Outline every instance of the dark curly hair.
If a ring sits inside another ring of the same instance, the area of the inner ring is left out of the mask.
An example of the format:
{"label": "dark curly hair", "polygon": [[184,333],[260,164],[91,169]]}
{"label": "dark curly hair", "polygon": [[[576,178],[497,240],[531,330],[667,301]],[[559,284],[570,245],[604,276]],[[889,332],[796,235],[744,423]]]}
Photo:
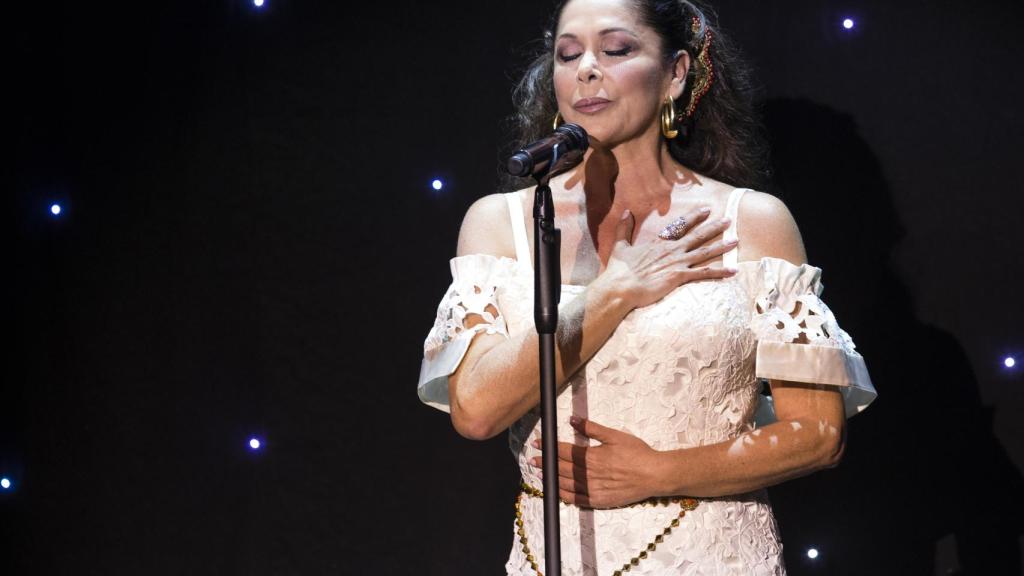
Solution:
{"label": "dark curly hair", "polygon": [[[767,139],[760,117],[760,89],[754,82],[752,72],[737,46],[717,27],[717,16],[708,8],[692,0],[631,0],[639,15],[639,21],[654,30],[661,37],[663,54],[667,63],[678,50],[685,49],[692,58],[684,91],[676,103],[677,114],[682,115],[689,101],[699,67],[696,59],[704,40],[703,30],[694,35],[691,22],[695,16],[707,26],[713,36],[709,53],[714,69],[714,79],[709,91],[701,99],[692,116],[681,125],[679,137],[667,141],[670,153],[676,161],[699,173],[734,186],[764,189],[770,180]],[[501,155],[506,158],[521,145],[550,134],[557,107],[553,84],[554,39],[558,23],[567,0],[559,0],[535,52],[513,93],[515,112],[506,121],[513,145]],[[512,177],[503,171],[502,189],[513,190],[531,186],[532,180]]]}

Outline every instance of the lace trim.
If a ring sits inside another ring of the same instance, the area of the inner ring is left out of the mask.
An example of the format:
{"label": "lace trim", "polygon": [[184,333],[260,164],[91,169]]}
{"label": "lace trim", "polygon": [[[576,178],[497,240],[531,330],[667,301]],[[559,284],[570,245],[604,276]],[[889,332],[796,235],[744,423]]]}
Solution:
{"label": "lace trim", "polygon": [[[841,386],[847,418],[863,411],[877,395],[864,362],[849,334],[841,328],[831,310],[820,297],[824,289],[820,279],[822,270],[809,264],[795,265],[783,259],[764,257],[759,262],[760,274],[751,281],[758,283],[751,287],[755,308],[750,326],[758,341],[756,356],[756,375],[760,378]],[[765,402],[757,416],[758,425],[764,425],[776,419],[770,402]]]}
{"label": "lace trim", "polygon": [[507,273],[506,267],[498,266],[501,262],[493,258],[483,258],[484,254],[452,259],[453,282],[439,304],[434,326],[424,343],[424,350],[426,355],[468,332],[509,335],[505,319],[498,305],[498,291],[501,284],[500,275]]}
{"label": "lace trim", "polygon": [[[507,328],[504,317],[497,307],[496,286],[482,286],[475,284],[453,286],[446,299],[446,313],[442,317],[441,343],[446,343],[456,338],[465,331],[479,332],[484,330],[488,334],[499,333],[508,336]],[[475,314],[481,321],[467,326],[467,322]]]}
{"label": "lace trim", "polygon": [[805,264],[797,266],[781,259],[762,259],[763,271],[763,284],[755,301],[756,310],[751,324],[759,339],[781,342],[808,344],[838,348],[851,352],[856,348],[851,337],[840,328],[832,312],[820,298],[823,287],[820,281],[821,272],[819,268]]}

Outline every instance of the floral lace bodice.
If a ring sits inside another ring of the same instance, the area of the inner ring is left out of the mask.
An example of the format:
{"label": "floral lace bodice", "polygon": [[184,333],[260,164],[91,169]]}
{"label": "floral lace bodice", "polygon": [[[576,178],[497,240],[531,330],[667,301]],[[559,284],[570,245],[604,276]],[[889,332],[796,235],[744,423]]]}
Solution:
{"label": "floral lace bodice", "polygon": [[[726,442],[772,417],[770,402],[761,396],[761,377],[841,386],[849,416],[864,408],[876,395],[861,356],[821,298],[820,268],[768,257],[757,261],[735,262],[736,251],[726,254],[726,264],[740,268],[735,277],[686,283],[652,305],[632,310],[595,354],[569,380],[557,396],[559,441],[584,444],[598,442],[576,434],[567,419],[574,414],[639,437],[659,451]],[[426,340],[418,393],[424,402],[447,411],[447,376],[454,371],[476,333],[485,332],[512,336],[533,328],[533,273],[529,263],[524,230],[516,230],[517,259],[480,254],[452,258],[453,281],[439,307],[435,323]],[[636,574],[782,574],[781,545],[765,492],[703,500],[657,549],[630,572]],[[638,553],[679,512],[668,507],[633,507],[610,510],[583,509],[561,504],[563,575],[611,574]],[[539,470],[528,461],[541,453],[530,444],[540,433],[540,410],[538,405],[509,428],[509,445],[519,464],[524,482],[540,487]],[[543,558],[543,512],[540,498],[523,498],[523,522],[534,557]],[[509,574],[534,574],[516,537],[506,568]],[[586,287],[563,285],[561,307],[579,295]],[[742,188],[731,195],[727,210],[734,223]],[[469,314],[478,314],[485,322],[467,328],[464,321]],[[517,205],[509,204],[514,226]]]}

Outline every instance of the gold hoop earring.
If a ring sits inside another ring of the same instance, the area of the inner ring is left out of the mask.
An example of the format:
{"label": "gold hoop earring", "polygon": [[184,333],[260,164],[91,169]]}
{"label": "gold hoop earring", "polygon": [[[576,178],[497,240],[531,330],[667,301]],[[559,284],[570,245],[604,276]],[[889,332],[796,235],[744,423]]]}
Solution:
{"label": "gold hoop earring", "polygon": [[661,110],[661,128],[663,136],[667,139],[673,139],[677,137],[679,132],[675,127],[677,118],[673,100],[671,96],[667,96]]}
{"label": "gold hoop earring", "polygon": [[553,130],[555,130],[563,123],[560,114],[560,112],[556,112],[556,114],[553,121]]}

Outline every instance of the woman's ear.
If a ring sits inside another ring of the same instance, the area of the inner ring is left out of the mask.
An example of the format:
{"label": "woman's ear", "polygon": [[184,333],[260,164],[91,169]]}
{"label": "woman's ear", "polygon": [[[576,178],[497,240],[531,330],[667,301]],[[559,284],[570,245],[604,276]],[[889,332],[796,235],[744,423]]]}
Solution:
{"label": "woman's ear", "polygon": [[686,84],[686,80],[691,61],[689,53],[685,50],[678,50],[673,58],[672,66],[673,75],[670,87],[670,94],[673,99],[679,99],[684,91]]}

